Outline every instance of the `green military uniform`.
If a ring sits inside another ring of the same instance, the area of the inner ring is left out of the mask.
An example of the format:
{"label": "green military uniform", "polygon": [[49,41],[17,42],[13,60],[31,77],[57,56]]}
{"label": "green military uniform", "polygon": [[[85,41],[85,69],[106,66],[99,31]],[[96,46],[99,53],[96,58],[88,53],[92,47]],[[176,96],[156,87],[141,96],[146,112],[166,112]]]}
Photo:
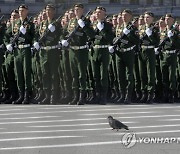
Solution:
{"label": "green military uniform", "polygon": [[[67,103],[71,101],[72,97],[72,78],[70,66],[69,54],[69,50],[65,48],[62,50],[61,61],[61,67],[60,65],[62,72],[60,72],[61,76],[61,80],[64,82],[62,82],[63,90],[61,87],[62,91],[61,89],[63,95],[62,95],[61,99],[61,103],[67,104]],[[65,38],[66,37],[68,33],[67,29],[68,27],[67,28],[68,24],[67,26],[63,27],[62,38]]]}
{"label": "green military uniform", "polygon": [[[2,79],[3,77],[2,72],[2,68],[4,61],[4,51],[5,53],[4,48],[3,44],[4,44],[3,40],[5,32],[6,26],[5,24],[1,23],[0,24],[0,94],[2,94],[2,89],[3,91],[2,84],[3,80]],[[0,99],[0,102],[4,100],[5,99]]]}
{"label": "green military uniform", "polygon": [[[18,100],[14,102],[14,104],[18,104],[23,102],[24,104],[29,103],[29,99],[32,92],[32,87],[31,68],[31,50],[30,46],[32,45],[32,41],[34,36],[35,31],[34,30],[34,25],[32,22],[28,21],[28,18],[25,18],[23,22],[19,19],[16,21],[13,27],[13,33],[15,34],[19,32],[22,25],[24,25],[26,29],[26,33],[24,34],[21,33],[16,43],[17,45],[17,50],[14,50],[14,55],[15,69],[17,77],[17,83],[20,96]],[[25,94],[24,96],[24,92],[25,90]],[[23,100],[24,98],[24,102]]]}
{"label": "green military uniform", "polygon": [[108,89],[108,69],[110,61],[110,55],[108,51],[108,46],[112,44],[112,41],[114,36],[112,30],[112,26],[111,24],[106,22],[107,21],[104,21],[100,23],[105,26],[104,27],[101,31],[96,27],[95,32],[94,48],[93,59],[93,66],[95,82],[95,87],[97,95],[97,98],[96,103],[105,104],[106,102],[107,93]]}
{"label": "green military uniform", "polygon": [[[49,31],[49,32],[42,42],[40,53],[40,61],[42,73],[43,88],[45,92],[46,97],[39,103],[42,104],[49,104],[51,101],[51,104],[56,104],[58,100],[59,96],[59,77],[58,68],[60,61],[60,52],[58,49],[58,43],[61,33],[61,27],[60,27],[57,23],[52,25],[56,28],[55,29],[54,32]],[[54,19],[50,21],[47,20],[43,21],[39,31],[40,35],[41,38],[47,30],[49,25],[54,22]]]}
{"label": "green military uniform", "polygon": [[[4,102],[5,103],[9,104],[10,103],[16,99],[17,85],[15,77],[14,66],[14,57],[13,53],[6,52],[5,55],[5,63],[7,75],[7,81],[6,81],[8,85],[9,93],[10,91],[11,97],[9,99]],[[14,22],[8,27],[7,28],[4,39],[5,44],[9,44],[11,40],[13,37],[13,31],[12,33],[13,28]]]}
{"label": "green military uniform", "polygon": [[[134,60],[135,56],[134,49],[136,45],[139,41],[136,28],[130,23],[126,24],[128,25],[123,24],[120,29],[119,32],[121,36],[121,39],[118,45],[119,48],[117,52],[116,52],[118,57],[117,58],[117,63],[119,79],[121,93],[121,97],[118,101],[118,103],[123,103],[121,102],[130,103],[131,101],[131,99],[134,86],[133,70],[134,64]],[[125,28],[129,30],[129,32],[126,36],[123,32],[123,31]]]}
{"label": "green military uniform", "polygon": [[[161,63],[162,67],[162,71],[164,94],[164,96],[166,99],[168,95],[169,97],[169,102],[172,103],[174,102],[174,94],[176,90],[176,76],[177,58],[177,49],[179,49],[180,38],[179,37],[179,33],[173,26],[169,29],[166,29],[164,39],[166,38],[165,44],[163,48],[162,55],[163,53],[163,58]],[[169,30],[170,31],[174,34],[173,35],[169,37],[168,34]],[[168,94],[169,91],[169,96]]]}
{"label": "green military uniform", "polygon": [[[90,21],[87,19],[85,19],[85,25],[83,28],[79,28],[76,32],[74,36],[72,36],[70,44],[69,54],[71,70],[73,80],[72,83],[72,87],[74,92],[74,96],[75,96],[72,102],[70,102],[70,104],[74,104],[78,103],[79,104],[83,104],[85,100],[85,98],[87,86],[86,82],[87,78],[86,74],[88,62],[88,51],[86,43],[89,41],[87,40],[94,37],[94,33],[93,30],[90,25]],[[75,19],[71,19],[69,22],[68,28],[68,32],[71,33],[75,28],[78,25],[76,17]],[[80,89],[80,98],[78,102],[78,92]]]}
{"label": "green military uniform", "polygon": [[[140,59],[140,69],[142,85],[142,91],[143,95],[140,101],[141,102],[143,103],[147,101],[147,103],[151,103],[153,98],[155,87],[155,64],[156,58],[154,48],[157,47],[157,46],[159,42],[158,30],[159,29],[155,28],[152,24],[148,27],[149,26],[145,26],[141,29],[140,34],[141,42],[142,40],[141,46],[142,50],[140,54],[141,58]],[[150,28],[148,29],[152,30],[152,35],[149,36],[149,38],[145,32],[147,28]],[[147,95],[148,92],[148,97]]]}
{"label": "green military uniform", "polygon": [[[35,98],[34,96],[34,100],[33,104],[34,103],[40,102],[43,98],[44,96],[43,93],[44,95],[43,88],[42,77],[42,73],[40,61],[40,57],[39,52],[36,52],[32,50],[32,68],[33,88],[34,93],[36,93]],[[39,28],[43,26],[41,26],[42,22],[40,25],[36,25],[35,28],[35,30],[36,34],[34,35],[39,35],[40,32],[41,34],[41,29]]]}

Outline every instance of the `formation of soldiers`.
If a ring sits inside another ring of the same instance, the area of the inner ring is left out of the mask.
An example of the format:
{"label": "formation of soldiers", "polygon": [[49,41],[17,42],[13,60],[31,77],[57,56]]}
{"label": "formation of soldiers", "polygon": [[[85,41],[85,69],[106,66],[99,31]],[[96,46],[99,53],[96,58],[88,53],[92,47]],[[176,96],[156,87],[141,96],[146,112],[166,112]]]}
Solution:
{"label": "formation of soldiers", "polygon": [[6,104],[27,104],[31,103],[38,104],[75,104],[79,105],[88,104],[105,104],[108,102],[128,104],[134,102],[140,103],[167,102],[172,103],[175,101],[179,102],[180,94],[180,27],[171,14],[167,14],[155,22],[153,12],[146,12],[138,17],[134,17],[131,11],[126,9],[109,19],[105,8],[101,6],[96,7],[94,11],[88,13],[84,16],[84,8],[83,4],[75,4],[73,8],[68,10],[60,18],[55,19],[55,8],[52,4],[48,4],[34,19],[28,18],[28,6],[22,4],[19,8],[12,11],[9,20],[5,22],[1,21],[0,26],[0,102]]}

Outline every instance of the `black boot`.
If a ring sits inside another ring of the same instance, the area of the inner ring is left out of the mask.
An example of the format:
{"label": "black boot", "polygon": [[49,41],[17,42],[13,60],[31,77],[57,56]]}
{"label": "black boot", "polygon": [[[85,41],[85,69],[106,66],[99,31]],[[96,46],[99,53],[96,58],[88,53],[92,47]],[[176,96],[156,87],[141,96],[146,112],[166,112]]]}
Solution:
{"label": "black boot", "polygon": [[88,101],[89,104],[94,104],[96,98],[96,94],[95,90],[91,90],[93,91],[90,91],[90,94],[91,96]]}
{"label": "black boot", "polygon": [[44,105],[50,104],[50,97],[51,95],[49,90],[45,90],[45,96],[43,100],[39,102],[38,103],[38,104],[43,105]]}
{"label": "black boot", "polygon": [[72,101],[68,103],[70,104],[68,105],[73,105],[77,104],[77,103],[79,99],[79,94],[78,90],[75,90],[74,93],[74,97]]}
{"label": "black boot", "polygon": [[148,96],[146,103],[148,104],[152,104],[153,102],[154,94],[153,93],[149,93]]}
{"label": "black boot", "polygon": [[86,102],[86,90],[85,92],[84,90],[80,92],[79,101],[78,100],[77,105],[84,105]]}
{"label": "black boot", "polygon": [[31,99],[31,95],[32,93],[28,91],[26,91],[24,97],[24,101],[23,99],[22,104],[30,104]]}
{"label": "black boot", "polygon": [[169,103],[174,103],[174,92],[170,91],[169,96]]}
{"label": "black boot", "polygon": [[16,100],[16,93],[14,92],[12,92],[10,98],[3,103],[6,104],[12,104],[12,102]]}
{"label": "black boot", "polygon": [[107,103],[107,92],[102,92],[101,97],[99,104],[102,105],[106,105]]}
{"label": "black boot", "polygon": [[24,93],[25,92],[21,91],[20,90],[18,99],[12,102],[12,104],[22,104],[22,103],[24,99]]}
{"label": "black boot", "polygon": [[6,90],[5,90],[2,95],[1,100],[0,98],[0,103],[4,103],[5,101],[9,99],[10,95],[8,91]]}
{"label": "black boot", "polygon": [[71,100],[72,102],[72,93],[71,93],[68,91],[66,91],[64,97],[61,99],[60,99],[59,103],[62,104],[68,104]]}
{"label": "black boot", "polygon": [[121,96],[117,101],[116,103],[119,104],[124,103],[125,97],[125,93],[123,92],[122,91]]}
{"label": "black boot", "polygon": [[59,97],[58,90],[54,90],[52,93],[51,97],[50,104],[55,105],[59,103],[58,100],[59,102]]}
{"label": "black boot", "polygon": [[113,101],[115,104],[119,98],[120,99],[121,94],[120,94],[119,90],[116,89],[116,96]]}
{"label": "black boot", "polygon": [[131,103],[132,94],[128,93],[127,92],[124,102],[124,104],[131,104],[132,102]]}
{"label": "black boot", "polygon": [[142,96],[139,102],[142,103],[146,103],[148,97],[147,92],[143,92]]}

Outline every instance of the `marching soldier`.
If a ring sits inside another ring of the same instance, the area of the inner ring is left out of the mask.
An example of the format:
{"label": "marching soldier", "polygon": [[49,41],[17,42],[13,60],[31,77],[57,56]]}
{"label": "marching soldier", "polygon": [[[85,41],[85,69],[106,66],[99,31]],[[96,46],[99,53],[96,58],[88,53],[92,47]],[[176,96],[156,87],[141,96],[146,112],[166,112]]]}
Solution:
{"label": "marching soldier", "polygon": [[[86,43],[89,41],[87,40],[94,37],[94,33],[92,28],[90,26],[90,21],[87,19],[83,17],[84,8],[83,4],[75,4],[74,7],[74,11],[76,18],[71,19],[69,22],[68,28],[68,32],[70,33],[77,27],[75,26],[79,26],[78,30],[76,31],[74,37],[73,35],[69,43],[68,42],[67,40],[62,40],[62,45],[64,46],[68,46],[70,42],[70,54],[69,52],[70,59],[70,63],[73,80],[72,85],[73,90],[74,94],[74,99],[68,104],[75,104],[82,105],[85,103],[86,99],[86,87],[87,89],[86,80],[87,80],[86,75],[87,68],[88,62],[88,51]],[[80,91],[80,96],[79,93],[79,89]]]}
{"label": "marching soldier", "polygon": [[[166,28],[164,39],[164,44],[162,54],[163,52],[162,67],[162,71],[164,94],[164,98],[168,98],[169,103],[173,103],[174,101],[174,96],[176,89],[176,76],[177,58],[177,51],[180,47],[179,45],[180,41],[179,32],[173,27],[174,21],[174,17],[170,14],[166,14],[165,18]],[[169,92],[169,96],[168,94]]]}
{"label": "marching soldier", "polygon": [[97,96],[96,97],[96,103],[102,104],[106,104],[107,99],[108,85],[108,70],[110,59],[110,55],[108,51],[108,47],[112,44],[113,36],[114,36],[112,30],[112,24],[106,22],[105,19],[106,13],[106,9],[103,7],[100,6],[95,8],[96,13],[97,23],[95,29],[95,39],[93,43],[94,43],[94,53],[92,59],[93,57],[93,66],[95,82],[95,87]]}
{"label": "marching soldier", "polygon": [[145,27],[140,31],[141,45],[142,50],[140,54],[141,57],[140,62],[140,69],[142,85],[142,93],[143,93],[142,97],[140,101],[142,103],[152,103],[153,97],[154,97],[155,83],[155,64],[156,58],[154,48],[158,46],[159,40],[158,30],[157,28],[153,26],[154,14],[150,12],[145,12],[144,17],[145,23]]}
{"label": "marching soldier", "polygon": [[[6,83],[7,82],[10,94],[10,98],[5,101],[4,103],[7,104],[11,104],[16,99],[17,85],[15,77],[14,64],[14,57],[13,53],[9,53],[7,49],[7,52],[4,54],[6,55],[5,59],[5,63],[7,75],[7,79]],[[4,39],[5,44],[9,44],[11,39],[13,38],[13,31],[12,31],[16,20],[20,18],[19,17],[18,9],[16,9],[11,12],[10,24],[7,28]]]}
{"label": "marching soldier", "polygon": [[[17,45],[17,49],[14,49],[14,55],[15,69],[17,77],[17,83],[19,92],[19,96],[18,99],[13,102],[15,104],[19,104],[23,103],[24,104],[28,104],[31,98],[32,90],[31,70],[31,51],[30,46],[31,46],[34,35],[34,25],[32,22],[28,21],[27,14],[28,16],[28,8],[27,6],[23,4],[24,5],[20,5],[18,9],[20,18],[15,23],[13,28],[13,32],[16,36],[17,32],[19,35],[17,42],[15,42]],[[13,49],[13,48],[12,44],[8,44],[6,47],[11,53]]]}
{"label": "marching soldier", "polygon": [[[59,81],[58,68],[60,60],[59,58],[60,56],[60,52],[58,49],[59,46],[58,43],[61,33],[61,27],[59,21],[55,21],[54,16],[55,18],[55,9],[54,5],[50,4],[49,4],[45,7],[47,18],[47,20],[43,21],[39,31],[40,35],[39,38],[44,37],[40,45],[38,41],[40,40],[36,37],[37,43],[36,41],[33,45],[35,49],[39,50],[41,44],[40,59],[42,74],[43,85],[43,89],[45,93],[45,98],[38,104],[56,104],[59,98]],[[48,32],[48,33],[45,32],[49,31]],[[46,35],[46,36],[43,35],[47,34]]]}
{"label": "marching soldier", "polygon": [[[5,53],[4,49],[4,45],[3,40],[6,29],[6,25],[1,21],[0,22],[0,93],[1,95],[0,102],[6,101],[4,100],[8,97],[6,97],[6,93],[4,92],[3,94],[3,85],[2,87],[3,83],[2,85],[3,81],[3,77],[2,72],[4,60],[4,51]],[[1,10],[0,8],[0,12],[1,14]]]}
{"label": "marching soldier", "polygon": [[118,101],[118,103],[127,103],[125,104],[131,103],[131,99],[134,86],[133,70],[134,64],[135,53],[134,51],[135,45],[139,43],[139,39],[137,33],[137,28],[131,23],[132,17],[132,13],[131,11],[126,9],[122,12],[123,26],[122,24],[120,33],[121,39],[119,40],[117,46],[118,44],[119,49],[117,52],[118,57],[117,68],[118,66],[118,71],[120,86],[121,93],[121,97]]}

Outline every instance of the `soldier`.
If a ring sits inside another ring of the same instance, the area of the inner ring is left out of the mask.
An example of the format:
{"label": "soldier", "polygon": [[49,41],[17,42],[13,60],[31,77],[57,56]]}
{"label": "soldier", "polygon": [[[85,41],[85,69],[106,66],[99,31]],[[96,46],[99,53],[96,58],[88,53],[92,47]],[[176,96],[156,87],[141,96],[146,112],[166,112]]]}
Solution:
{"label": "soldier", "polygon": [[[84,8],[83,4],[75,4],[74,7],[74,11],[76,18],[71,19],[69,22],[68,28],[68,32],[70,33],[77,27],[75,26],[79,26],[78,30],[76,31],[75,35],[73,35],[69,43],[68,44],[67,40],[62,40],[62,45],[64,46],[68,46],[70,42],[70,54],[69,52],[70,59],[70,63],[73,80],[72,85],[73,90],[74,94],[74,99],[68,104],[74,104],[83,105],[86,101],[86,87],[87,89],[86,80],[87,80],[86,73],[88,62],[88,51],[86,43],[87,43],[90,38],[94,37],[93,29],[90,26],[90,21],[87,19],[82,19],[84,18],[83,16]],[[80,96],[79,93],[79,89],[80,91]]]}
{"label": "soldier", "polygon": [[142,103],[152,103],[153,97],[154,97],[155,83],[155,64],[156,58],[154,48],[157,47],[159,40],[158,30],[157,28],[153,26],[154,14],[150,12],[145,12],[144,16],[145,26],[140,32],[141,44],[142,52],[141,50],[140,57],[141,55],[140,64],[140,69],[142,85],[142,93],[143,93],[142,97],[140,101]]}
{"label": "soldier", "polygon": [[134,50],[135,45],[139,43],[138,38],[137,31],[135,27],[131,22],[132,18],[132,12],[129,10],[127,9],[122,12],[123,25],[121,27],[120,36],[121,36],[117,44],[119,48],[120,49],[116,52],[118,56],[118,61],[117,63],[118,71],[120,86],[121,93],[121,97],[118,101],[118,103],[124,103],[126,104],[131,103],[131,99],[134,85],[133,71],[134,63],[134,59],[135,55]]}
{"label": "soldier", "polygon": [[[8,85],[8,87],[10,94],[10,98],[5,101],[4,103],[6,104],[10,104],[14,101],[16,100],[17,85],[15,77],[14,66],[14,55],[12,53],[6,52],[5,55],[6,55],[5,59],[5,63],[7,75],[7,81],[6,81]],[[12,31],[16,20],[19,19],[19,14],[18,9],[16,9],[11,12],[10,25],[8,26],[7,27],[6,33],[5,34],[4,41],[6,45],[10,43],[11,39],[12,39],[14,34],[13,35],[13,31]]]}
{"label": "soldier", "polygon": [[92,59],[93,57],[93,66],[95,82],[96,96],[96,103],[102,104],[106,104],[107,99],[108,85],[108,70],[110,59],[110,55],[108,51],[108,47],[112,44],[113,36],[114,36],[112,30],[112,24],[106,22],[105,20],[106,14],[106,10],[104,7],[100,6],[99,6],[95,8],[96,13],[97,23],[95,29],[95,39],[93,43],[94,43],[94,53]]}
{"label": "soldier", "polygon": [[[156,60],[156,81],[155,92],[155,96],[154,101],[156,102],[160,102],[161,99],[163,94],[162,91],[163,93],[162,78],[162,73],[161,69],[160,60],[161,54],[160,56],[159,52],[162,52],[157,49],[159,48],[155,48]],[[165,21],[165,17],[163,17],[165,16],[161,17],[158,23],[159,28],[160,40],[163,40],[165,35],[166,26]]]}
{"label": "soldier", "polygon": [[168,98],[169,103],[173,103],[174,101],[174,96],[176,89],[176,75],[177,57],[177,50],[180,48],[179,43],[180,43],[179,32],[173,27],[174,21],[174,17],[170,14],[166,14],[165,18],[166,28],[164,39],[164,44],[162,54],[163,52],[162,67],[162,74],[164,94],[164,98]]}
{"label": "soldier", "polygon": [[[30,46],[31,46],[34,35],[34,25],[32,22],[28,21],[27,14],[28,16],[28,7],[25,5],[23,4],[18,7],[20,19],[17,20],[14,25],[13,30],[14,34],[20,33],[18,34],[20,34],[16,43],[18,48],[17,49],[14,49],[15,71],[16,71],[18,88],[19,92],[19,96],[17,100],[12,103],[16,104],[19,104],[24,103],[22,104],[27,104],[30,102],[32,90],[31,70],[31,51]],[[9,44],[5,47],[11,52],[12,52],[13,48],[12,44]]]}
{"label": "soldier", "polygon": [[59,45],[58,44],[59,39],[62,32],[61,27],[59,23],[59,21],[55,20],[55,9],[54,5],[50,4],[49,4],[45,7],[47,18],[48,19],[43,21],[39,31],[40,38],[42,37],[43,38],[40,43],[38,38],[36,38],[37,43],[36,41],[33,45],[35,49],[39,50],[41,44],[40,56],[40,60],[42,72],[43,85],[43,89],[45,93],[45,98],[38,104],[56,104],[59,98],[59,81],[58,68],[60,60],[59,58],[60,54],[60,52],[58,49]]}
{"label": "soldier", "polygon": [[[4,102],[2,101],[6,100],[7,97],[5,91],[3,94],[3,85],[2,87],[3,80],[2,71],[4,60],[4,47],[3,38],[5,33],[6,27],[6,26],[1,20],[0,23],[0,93],[1,95],[0,102]],[[0,8],[0,12],[1,14],[1,10]]]}

